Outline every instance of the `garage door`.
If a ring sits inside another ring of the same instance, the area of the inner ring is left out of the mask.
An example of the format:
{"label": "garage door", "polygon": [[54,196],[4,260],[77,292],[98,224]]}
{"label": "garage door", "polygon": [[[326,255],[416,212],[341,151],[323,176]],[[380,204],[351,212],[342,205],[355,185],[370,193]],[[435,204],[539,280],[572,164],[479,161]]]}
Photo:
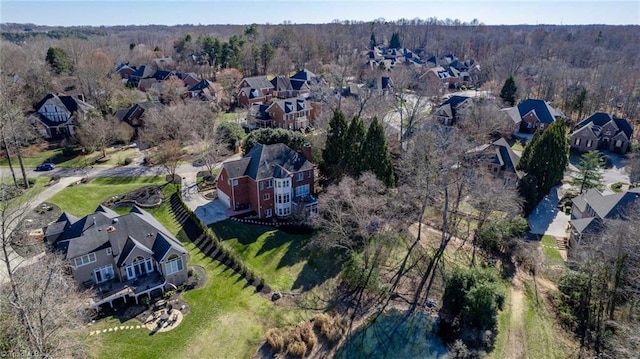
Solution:
{"label": "garage door", "polygon": [[227,208],[230,208],[230,197],[222,191],[219,188],[217,191],[218,198],[225,204]]}

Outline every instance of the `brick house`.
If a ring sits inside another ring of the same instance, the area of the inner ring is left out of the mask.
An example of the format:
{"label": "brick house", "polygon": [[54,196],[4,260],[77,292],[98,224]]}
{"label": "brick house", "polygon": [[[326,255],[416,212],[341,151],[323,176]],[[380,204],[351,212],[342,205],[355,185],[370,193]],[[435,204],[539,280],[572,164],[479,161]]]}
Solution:
{"label": "brick house", "polygon": [[99,205],[95,212],[79,219],[67,213],[63,213],[58,220],[45,228],[45,242],[51,250],[61,253],[70,264],[71,274],[81,287],[97,289],[97,299],[93,306],[109,303],[112,307],[114,301],[121,299],[126,303],[128,297],[138,302],[139,297],[144,295],[151,296],[152,291],[164,292],[166,286],[175,287],[185,282],[188,277],[187,263],[190,255],[177,239],[149,213],[135,205],[128,214],[121,215],[106,207]]}
{"label": "brick house", "polygon": [[536,130],[543,131],[552,123],[556,120],[563,118],[564,114],[558,109],[554,108],[546,101],[535,99],[527,99],[514,107],[502,109],[504,111],[510,116],[514,123],[516,131],[519,131],[525,133],[534,133]]}
{"label": "brick house", "polygon": [[492,143],[483,145],[468,152],[480,168],[485,167],[491,175],[497,179],[501,180],[502,184],[506,186],[516,186],[520,179],[524,176],[523,172],[516,169],[519,162],[520,158],[511,148],[504,138],[500,138]]}
{"label": "brick house", "polygon": [[633,133],[633,127],[626,119],[618,118],[607,113],[600,112],[596,112],[589,117],[581,121],[575,128],[570,137],[571,148],[581,152],[593,150],[607,150],[622,154],[625,154],[629,149]]}
{"label": "brick house", "polygon": [[460,111],[466,108],[474,102],[470,97],[454,95],[450,97],[439,106],[434,113],[434,119],[440,123],[444,125],[451,125],[455,124],[458,120],[460,116]]}
{"label": "brick house", "polygon": [[255,77],[249,77],[242,80],[238,86],[237,101],[240,106],[248,108],[255,103],[267,104],[273,96],[274,86],[263,76],[259,76]]}
{"label": "brick house", "polygon": [[305,158],[284,144],[280,143],[269,145],[256,144],[242,159],[224,162],[217,181],[218,185],[218,197],[229,208],[235,211],[252,209],[260,218],[281,217],[288,217],[297,213],[306,213],[317,212],[317,200],[313,197],[315,176],[314,171],[314,165]]}

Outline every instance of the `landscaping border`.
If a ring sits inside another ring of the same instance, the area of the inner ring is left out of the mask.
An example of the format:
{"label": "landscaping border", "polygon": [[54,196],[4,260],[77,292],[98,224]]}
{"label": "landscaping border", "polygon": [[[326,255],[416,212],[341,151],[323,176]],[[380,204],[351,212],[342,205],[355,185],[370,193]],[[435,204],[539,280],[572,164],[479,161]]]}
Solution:
{"label": "landscaping border", "polygon": [[229,268],[246,280],[248,284],[255,287],[257,291],[267,294],[271,293],[271,287],[265,283],[263,278],[261,278],[244,264],[238,256],[221,245],[218,239],[212,231],[202,223],[192,211],[187,207],[182,198],[178,193],[173,193],[170,199],[170,206],[175,218],[183,227],[188,237],[204,254]]}

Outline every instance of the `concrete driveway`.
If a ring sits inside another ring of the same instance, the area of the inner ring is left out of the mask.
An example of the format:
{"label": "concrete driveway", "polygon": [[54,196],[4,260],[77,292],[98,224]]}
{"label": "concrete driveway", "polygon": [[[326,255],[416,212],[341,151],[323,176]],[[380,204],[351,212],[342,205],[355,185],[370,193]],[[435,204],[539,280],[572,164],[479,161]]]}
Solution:
{"label": "concrete driveway", "polygon": [[557,237],[567,238],[568,235],[566,231],[570,220],[570,216],[558,210],[557,206],[561,196],[562,189],[558,186],[552,188],[549,194],[545,196],[532,213],[528,217],[531,233],[536,234],[543,235],[545,234]]}
{"label": "concrete driveway", "polygon": [[182,196],[183,200],[189,209],[194,212],[203,224],[207,225],[228,219],[227,206],[218,199],[212,200],[205,199],[198,191],[196,181],[197,172],[179,173],[182,177]]}

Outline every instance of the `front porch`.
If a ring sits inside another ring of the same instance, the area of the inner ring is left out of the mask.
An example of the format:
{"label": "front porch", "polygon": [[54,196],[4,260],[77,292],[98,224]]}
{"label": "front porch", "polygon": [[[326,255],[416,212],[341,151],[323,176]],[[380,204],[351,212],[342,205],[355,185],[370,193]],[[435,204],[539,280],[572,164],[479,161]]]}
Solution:
{"label": "front porch", "polygon": [[122,282],[110,281],[101,283],[93,286],[97,293],[97,297],[93,304],[95,308],[107,303],[113,308],[113,302],[118,299],[123,299],[127,304],[127,297],[133,298],[138,305],[139,297],[146,294],[150,300],[152,291],[160,289],[164,295],[164,288],[167,283],[163,276],[158,272],[154,272],[145,276]]}

